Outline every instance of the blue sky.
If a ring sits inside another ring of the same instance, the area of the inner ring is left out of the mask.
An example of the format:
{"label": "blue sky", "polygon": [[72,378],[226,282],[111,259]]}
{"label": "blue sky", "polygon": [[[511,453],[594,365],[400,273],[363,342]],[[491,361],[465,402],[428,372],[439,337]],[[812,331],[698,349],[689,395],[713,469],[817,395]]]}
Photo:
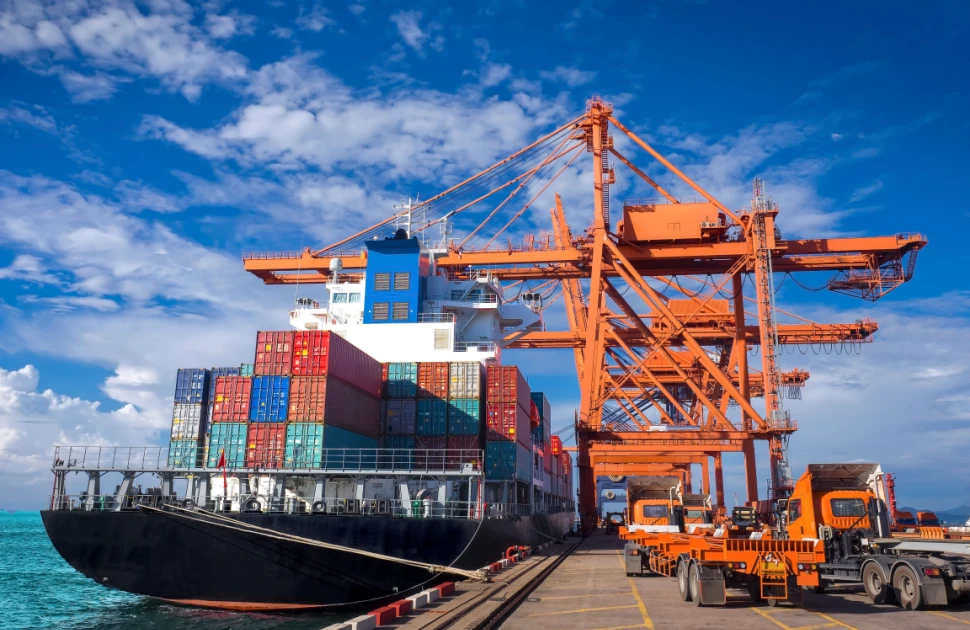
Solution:
{"label": "blue sky", "polygon": [[[782,366],[813,370],[803,401],[791,404],[801,428],[791,442],[795,472],[809,461],[878,460],[899,475],[903,501],[941,508],[970,503],[966,452],[970,442],[970,287],[958,269],[969,210],[962,201],[970,133],[966,71],[969,8],[962,2],[867,2],[819,4],[683,2],[488,2],[451,4],[374,2],[340,3],[23,2],[7,0],[0,10],[0,505],[37,506],[48,485],[50,446],[60,442],[159,443],[167,434],[175,367],[232,364],[249,359],[254,330],[284,326],[293,288],[266,287],[242,271],[240,254],[323,245],[384,217],[409,194],[427,198],[581,113],[592,93],[613,102],[621,118],[732,208],[746,205],[752,177],[761,175],[782,209],[781,229],[794,237],[921,232],[930,237],[913,281],[876,304],[782,284],[778,304],[819,321],[849,321],[868,315],[880,321],[879,338],[859,356],[785,355]],[[565,424],[578,400],[567,354],[510,354],[554,400],[558,424]],[[574,229],[589,221],[587,169],[560,182]],[[547,203],[539,203],[521,230],[545,229]],[[614,195],[631,197],[643,191],[622,170]],[[743,479],[736,465],[726,474],[731,492]]]}

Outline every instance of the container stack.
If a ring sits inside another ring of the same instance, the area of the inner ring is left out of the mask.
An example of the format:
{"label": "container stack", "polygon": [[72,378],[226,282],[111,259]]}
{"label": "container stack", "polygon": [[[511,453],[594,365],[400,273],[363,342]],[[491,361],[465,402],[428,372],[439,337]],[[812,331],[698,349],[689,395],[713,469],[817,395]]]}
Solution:
{"label": "container stack", "polygon": [[529,386],[516,366],[491,365],[487,369],[486,388],[486,479],[494,481],[514,480],[530,481],[533,469],[530,410],[532,405]]}
{"label": "container stack", "polygon": [[200,446],[203,442],[206,431],[207,417],[207,408],[210,380],[210,370],[191,368],[177,371],[168,462],[169,467],[194,467],[199,465]]}
{"label": "container stack", "polygon": [[551,435],[551,405],[543,392],[532,391],[531,399],[536,407],[539,417],[539,424],[532,431],[532,443],[538,457],[541,461],[537,462],[535,477],[543,479],[543,486],[548,491],[551,487],[552,458],[550,441]]}
{"label": "container stack", "polygon": [[484,399],[483,395],[484,366],[478,362],[454,362],[449,364],[448,373],[447,435],[446,448],[451,450],[482,451],[485,428]]}
{"label": "container stack", "polygon": [[418,373],[419,368],[418,363],[405,362],[382,364],[382,380],[381,387],[384,411],[381,421],[381,431],[384,448],[412,450],[416,449],[417,407]]}
{"label": "container stack", "polygon": [[227,467],[291,468],[296,469],[321,467],[325,448],[376,448],[379,423],[381,372],[380,364],[344,339],[327,331],[262,331],[258,333],[254,364],[242,364],[237,375],[218,376],[215,380],[211,432],[206,458],[206,466],[216,467],[224,451]]}

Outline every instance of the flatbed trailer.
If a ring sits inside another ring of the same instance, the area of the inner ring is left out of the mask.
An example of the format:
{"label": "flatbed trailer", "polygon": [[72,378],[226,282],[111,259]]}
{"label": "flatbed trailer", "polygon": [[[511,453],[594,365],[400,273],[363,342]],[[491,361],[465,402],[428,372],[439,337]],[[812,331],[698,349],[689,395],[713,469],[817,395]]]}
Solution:
{"label": "flatbed trailer", "polygon": [[655,532],[631,532],[621,527],[621,537],[628,541],[624,553],[627,575],[641,574],[646,571],[677,578],[681,599],[699,606],[718,606],[726,603],[728,589],[744,589],[756,601],[765,600],[771,607],[782,601],[798,601],[794,596],[801,587],[819,587],[819,565],[825,561],[824,549],[820,541],[772,539],[770,532],[755,532],[744,537],[732,536],[728,529],[720,528],[716,531],[700,528],[691,533]]}

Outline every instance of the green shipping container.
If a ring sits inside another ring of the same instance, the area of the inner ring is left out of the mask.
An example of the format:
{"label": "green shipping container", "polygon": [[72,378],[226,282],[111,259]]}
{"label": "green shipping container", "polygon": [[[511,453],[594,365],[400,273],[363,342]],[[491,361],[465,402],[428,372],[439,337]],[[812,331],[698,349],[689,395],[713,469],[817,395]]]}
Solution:
{"label": "green shipping container", "polygon": [[397,399],[416,398],[417,393],[418,367],[418,363],[388,363],[387,379],[385,393],[385,398],[392,399]]}
{"label": "green shipping container", "polygon": [[421,399],[417,401],[417,411],[416,434],[426,436],[443,436],[447,434],[448,419],[448,405],[447,401],[440,399]]}
{"label": "green shipping container", "polygon": [[482,400],[461,398],[462,399],[449,399],[448,404],[448,435],[462,435],[473,436],[481,434],[483,428],[482,423],[483,416],[482,409]]}
{"label": "green shipping container", "polygon": [[239,372],[239,376],[250,377],[254,376],[254,364],[250,363],[245,363],[240,365]]}
{"label": "green shipping container", "polygon": [[286,430],[285,463],[286,468],[320,468],[322,464],[324,435],[324,425],[320,423],[289,423]]}
{"label": "green shipping container", "polygon": [[206,466],[210,468],[216,468],[219,463],[221,451],[225,450],[226,467],[231,468],[241,468],[245,466],[245,458],[247,442],[248,423],[215,423],[212,428],[206,460]]}
{"label": "green shipping container", "polygon": [[168,466],[176,468],[190,468],[198,466],[201,455],[199,451],[199,442],[195,440],[172,440],[169,445]]}

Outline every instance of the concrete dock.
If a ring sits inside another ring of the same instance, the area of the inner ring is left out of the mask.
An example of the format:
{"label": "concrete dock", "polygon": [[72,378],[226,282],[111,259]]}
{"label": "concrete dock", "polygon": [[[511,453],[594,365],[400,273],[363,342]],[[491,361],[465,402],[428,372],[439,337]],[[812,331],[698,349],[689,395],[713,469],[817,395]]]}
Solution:
{"label": "concrete dock", "polygon": [[970,629],[970,606],[912,612],[893,606],[872,606],[861,589],[843,589],[824,594],[804,593],[804,607],[783,604],[773,608],[763,604],[753,604],[745,593],[730,591],[726,607],[698,607],[680,600],[675,580],[659,576],[627,577],[622,556],[623,542],[616,536],[599,532],[585,540],[546,577],[498,627],[504,630],[616,630],[642,628],[743,628],[753,630],[812,630],[824,628],[842,628],[863,630]]}

